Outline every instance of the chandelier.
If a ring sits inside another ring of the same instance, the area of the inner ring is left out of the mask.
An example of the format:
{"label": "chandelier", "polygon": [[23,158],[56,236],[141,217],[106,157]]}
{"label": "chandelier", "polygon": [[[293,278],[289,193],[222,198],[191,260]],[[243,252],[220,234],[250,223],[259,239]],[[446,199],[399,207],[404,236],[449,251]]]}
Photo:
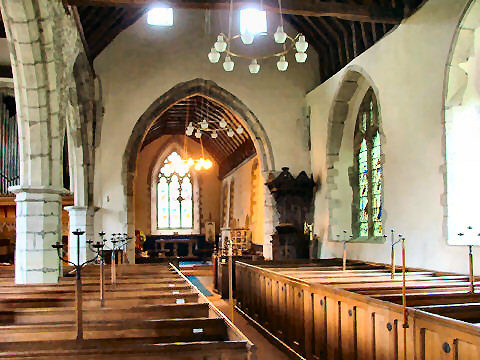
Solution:
{"label": "chandelier", "polygon": [[[280,15],[280,23],[275,33],[270,33],[266,31],[255,32],[248,27],[240,31],[240,34],[231,35],[232,12],[233,0],[230,0],[229,25],[229,30],[228,35],[222,32],[217,37],[216,41],[208,54],[208,58],[211,63],[218,63],[221,57],[222,53],[225,53],[223,67],[226,72],[230,72],[234,70],[235,64],[231,58],[241,58],[250,61],[248,68],[251,74],[257,74],[260,70],[260,65],[259,61],[271,58],[277,58],[277,69],[282,72],[286,71],[288,67],[288,62],[286,57],[289,52],[296,49],[295,58],[298,63],[304,63],[307,59],[306,51],[309,45],[304,36],[300,33],[293,37],[287,34],[284,30],[282,13],[281,0],[278,0]],[[261,55],[253,56],[232,51],[232,42],[240,40],[246,45],[252,45],[256,37],[273,37],[273,42],[282,46],[282,50]],[[258,12],[258,10],[248,9],[252,12]],[[252,16],[254,13],[247,14]]]}
{"label": "chandelier", "polygon": [[[188,122],[188,107],[187,110],[187,122],[188,124],[185,129],[185,135],[190,136],[194,135],[201,142],[202,133],[209,134],[212,139],[218,138],[219,132],[225,132],[228,137],[232,137],[236,134],[241,135],[244,131],[243,127],[239,125],[234,129],[227,122],[223,116],[220,120],[214,119],[209,119],[209,107],[207,103],[206,110],[206,116],[200,121],[194,121]],[[202,100],[202,107],[204,106],[204,102]]]}

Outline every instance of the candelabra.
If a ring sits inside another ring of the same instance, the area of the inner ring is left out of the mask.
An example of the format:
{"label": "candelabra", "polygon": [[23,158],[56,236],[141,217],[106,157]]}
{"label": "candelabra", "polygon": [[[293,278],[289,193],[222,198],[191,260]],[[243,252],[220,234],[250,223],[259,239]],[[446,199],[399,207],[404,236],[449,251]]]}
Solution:
{"label": "candelabra", "polygon": [[112,251],[111,256],[111,282],[113,287],[117,286],[116,285],[116,255],[119,250],[123,251],[128,243],[132,238],[125,233],[113,233],[110,240],[111,247],[107,247],[106,244],[105,237],[104,239],[105,233],[103,232],[99,233],[105,245],[105,248]]}
{"label": "candelabra", "polygon": [[83,340],[83,318],[82,303],[83,297],[82,290],[81,269],[86,265],[95,261],[100,255],[100,251],[104,245],[102,242],[97,242],[92,247],[96,249],[96,253],[95,257],[80,264],[80,236],[86,232],[79,230],[81,229],[77,229],[71,233],[77,237],[77,263],[72,262],[65,258],[61,254],[61,249],[63,249],[63,244],[56,242],[57,243],[51,246],[56,249],[59,260],[70,264],[74,267],[76,275],[76,288],[75,292],[76,296],[76,304],[75,308],[76,314],[76,320],[77,340]]}
{"label": "candelabra", "polygon": [[[395,245],[399,243],[401,240],[403,236],[402,234],[398,234],[398,239],[399,240],[395,241],[395,231],[393,228],[391,231],[391,279],[394,279],[395,275],[395,270],[396,272],[395,265]],[[384,235],[382,236],[385,238],[388,236]]]}

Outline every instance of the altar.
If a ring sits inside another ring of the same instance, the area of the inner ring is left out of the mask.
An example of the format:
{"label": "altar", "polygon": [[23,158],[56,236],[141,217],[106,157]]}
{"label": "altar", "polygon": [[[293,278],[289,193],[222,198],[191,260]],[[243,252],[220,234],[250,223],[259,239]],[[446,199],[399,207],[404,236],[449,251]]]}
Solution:
{"label": "altar", "polygon": [[[155,254],[159,257],[164,257],[169,256],[178,257],[178,244],[188,244],[188,254],[184,257],[191,258],[195,257],[193,253],[193,248],[197,243],[197,239],[193,238],[162,238],[158,239],[155,239],[154,248]],[[173,248],[170,250],[165,247],[166,244],[173,244]],[[172,251],[172,253],[169,252]]]}
{"label": "altar", "polygon": [[186,235],[176,234],[174,235],[147,235],[145,243],[143,245],[143,250],[147,252],[150,258],[172,258],[195,259],[207,259],[211,257],[213,245],[205,242],[205,235],[199,234],[190,234]]}

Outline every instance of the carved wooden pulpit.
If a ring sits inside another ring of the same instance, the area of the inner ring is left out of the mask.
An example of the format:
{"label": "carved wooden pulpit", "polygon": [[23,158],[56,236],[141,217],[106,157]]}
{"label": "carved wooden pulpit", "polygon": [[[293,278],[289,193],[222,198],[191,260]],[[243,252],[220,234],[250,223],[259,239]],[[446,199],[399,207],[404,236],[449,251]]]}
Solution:
{"label": "carved wooden pulpit", "polygon": [[274,260],[292,259],[309,259],[309,236],[304,234],[304,223],[311,214],[312,210],[315,182],[303,170],[295,179],[291,174],[288,167],[284,167],[280,175],[266,183],[276,202],[276,206],[279,216],[279,223],[272,237],[273,257]]}

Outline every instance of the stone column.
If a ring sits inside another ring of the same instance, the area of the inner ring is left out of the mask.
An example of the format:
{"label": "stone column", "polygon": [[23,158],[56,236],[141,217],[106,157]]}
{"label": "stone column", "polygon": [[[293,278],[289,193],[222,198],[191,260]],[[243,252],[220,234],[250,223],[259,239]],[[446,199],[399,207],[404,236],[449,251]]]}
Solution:
{"label": "stone column", "polygon": [[57,283],[59,275],[59,261],[56,250],[52,248],[53,243],[61,242],[61,196],[66,190],[46,186],[30,187],[14,186],[9,189],[16,195],[16,243],[15,266],[15,284]]}
{"label": "stone column", "polygon": [[[263,255],[265,259],[269,260],[273,259],[272,236],[275,231],[275,227],[278,223],[278,217],[276,209],[275,201],[268,188],[265,184],[264,187],[264,234]],[[264,185],[269,179],[270,172],[262,172],[263,181]]]}
{"label": "stone column", "polygon": [[85,232],[85,234],[80,236],[80,264],[90,259],[94,256],[92,251],[87,247],[86,240],[98,241],[94,238],[93,215],[93,209],[85,206],[69,206],[64,208],[69,212],[69,260],[76,264],[78,263],[77,254],[77,246],[78,248],[77,237],[72,232],[78,229]]}

